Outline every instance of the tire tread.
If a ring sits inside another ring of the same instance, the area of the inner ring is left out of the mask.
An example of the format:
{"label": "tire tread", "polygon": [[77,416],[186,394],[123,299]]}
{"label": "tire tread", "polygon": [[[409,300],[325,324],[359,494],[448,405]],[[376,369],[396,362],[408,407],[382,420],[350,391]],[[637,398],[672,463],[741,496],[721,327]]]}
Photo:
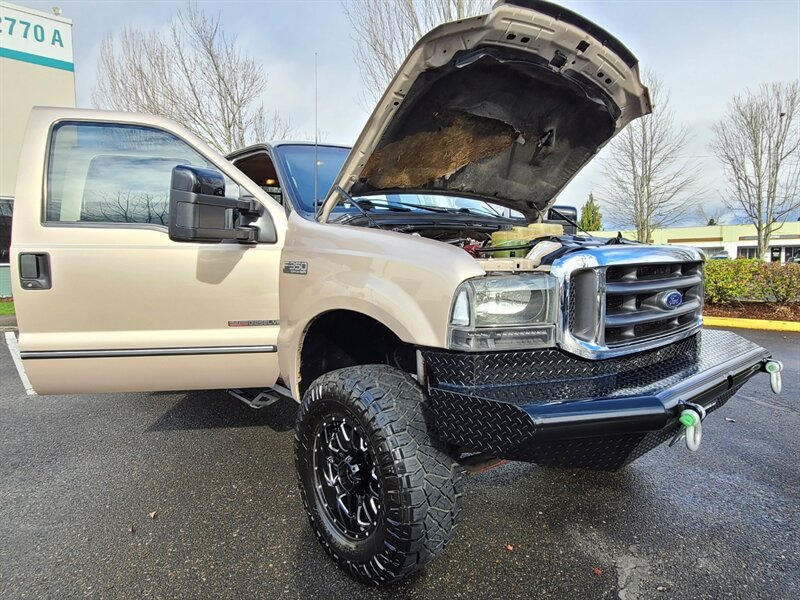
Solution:
{"label": "tire tread", "polygon": [[[338,562],[343,562],[325,538],[314,519],[308,503],[300,474],[300,462],[307,451],[301,432],[303,421],[319,400],[339,390],[352,409],[360,413],[363,424],[368,425],[367,433],[379,449],[378,461],[389,466],[396,481],[384,481],[384,488],[391,499],[391,508],[386,507],[387,529],[383,552],[366,563],[346,562],[345,567],[357,577],[376,583],[386,583],[401,579],[437,557],[455,536],[462,508],[463,472],[460,466],[429,433],[426,423],[426,400],[424,392],[410,375],[386,365],[368,365],[345,368],[322,375],[309,388],[300,407],[295,438],[295,453],[302,499],[313,529],[328,553]],[[383,570],[374,564],[376,557]]]}

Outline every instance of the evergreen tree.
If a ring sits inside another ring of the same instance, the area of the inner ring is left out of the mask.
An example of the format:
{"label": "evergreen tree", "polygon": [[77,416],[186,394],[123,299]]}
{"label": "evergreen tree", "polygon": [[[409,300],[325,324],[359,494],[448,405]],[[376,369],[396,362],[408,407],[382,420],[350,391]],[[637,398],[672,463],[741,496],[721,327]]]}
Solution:
{"label": "evergreen tree", "polygon": [[584,231],[598,231],[602,229],[602,218],[599,206],[595,201],[591,192],[588,199],[588,201],[582,206],[580,219],[578,224]]}

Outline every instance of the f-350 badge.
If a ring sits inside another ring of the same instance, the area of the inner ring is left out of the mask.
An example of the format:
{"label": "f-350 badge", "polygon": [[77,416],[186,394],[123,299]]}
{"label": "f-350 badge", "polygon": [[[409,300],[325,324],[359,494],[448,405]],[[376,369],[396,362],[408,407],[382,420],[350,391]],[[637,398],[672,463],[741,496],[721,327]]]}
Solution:
{"label": "f-350 badge", "polygon": [[305,261],[285,261],[283,264],[283,272],[289,274],[302,275],[306,275],[308,272],[308,263]]}

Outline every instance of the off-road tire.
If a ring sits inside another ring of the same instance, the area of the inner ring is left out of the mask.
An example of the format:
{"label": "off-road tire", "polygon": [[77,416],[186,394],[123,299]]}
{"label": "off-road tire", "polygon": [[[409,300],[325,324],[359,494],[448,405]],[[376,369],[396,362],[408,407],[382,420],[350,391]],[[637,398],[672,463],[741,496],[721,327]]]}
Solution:
{"label": "off-road tire", "polygon": [[[454,536],[460,518],[463,481],[463,470],[429,434],[425,416],[425,394],[412,377],[401,371],[383,364],[345,368],[322,375],[306,391],[299,412],[295,435],[295,461],[302,500],[313,531],[329,555],[343,568],[360,580],[378,584],[396,581],[425,565],[441,553]],[[342,414],[355,423],[373,453],[381,484],[382,510],[374,530],[366,539],[348,540],[337,534],[315,489],[313,450],[315,436],[331,414]]]}

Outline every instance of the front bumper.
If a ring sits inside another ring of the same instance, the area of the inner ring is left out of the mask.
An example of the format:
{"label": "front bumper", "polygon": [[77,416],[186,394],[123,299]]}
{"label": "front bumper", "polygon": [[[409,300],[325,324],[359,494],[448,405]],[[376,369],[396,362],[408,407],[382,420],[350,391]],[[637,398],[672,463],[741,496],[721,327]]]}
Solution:
{"label": "front bumper", "polygon": [[421,350],[426,369],[430,408],[438,437],[466,452],[478,452],[504,459],[601,470],[617,470],[675,435],[680,426],[678,419],[684,402],[700,404],[709,412],[722,406],[744,383],[761,370],[771,355],[764,349],[728,331],[705,330],[694,337],[649,352],[600,361],[583,360],[555,349],[486,353],[467,353],[428,349]]}

